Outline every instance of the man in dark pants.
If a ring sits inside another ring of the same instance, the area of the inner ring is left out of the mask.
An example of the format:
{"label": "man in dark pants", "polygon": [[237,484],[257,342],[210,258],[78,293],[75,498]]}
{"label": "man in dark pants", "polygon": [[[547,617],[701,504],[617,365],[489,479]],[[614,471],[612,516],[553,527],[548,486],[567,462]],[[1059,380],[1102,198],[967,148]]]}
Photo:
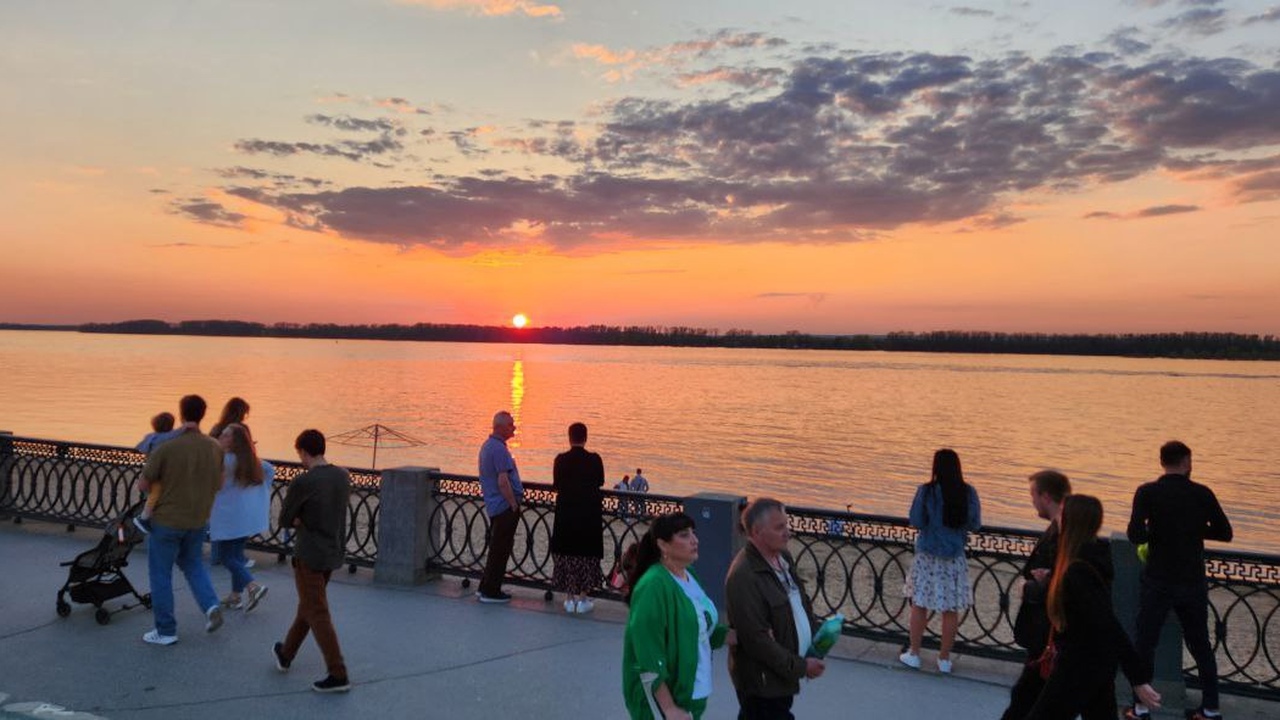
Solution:
{"label": "man in dark pants", "polygon": [[507,603],[512,597],[501,589],[506,567],[512,551],[520,514],[520,507],[523,491],[515,461],[505,442],[514,436],[516,427],[512,415],[506,411],[499,411],[493,418],[493,431],[483,444],[479,453],[479,478],[484,498],[486,513],[490,520],[490,538],[485,567],[477,595],[481,603]]}
{"label": "man in dark pants", "polygon": [[[1059,534],[1058,519],[1063,501],[1071,492],[1069,479],[1062,473],[1052,470],[1042,470],[1029,476],[1031,502],[1039,517],[1050,521],[1050,525],[1036,542],[1021,573],[1024,579],[1021,604],[1014,625],[1015,642],[1027,649],[1027,661],[1038,659],[1045,650],[1049,629],[1046,601],[1051,575],[1056,559]],[[1002,716],[1002,720],[1022,720],[1034,705],[1045,684],[1037,665],[1026,664],[1011,691],[1010,704]]]}
{"label": "man in dark pants", "polygon": [[327,588],[332,571],[342,566],[345,558],[346,520],[349,513],[350,475],[345,469],[329,464],[325,458],[326,440],[318,430],[309,429],[302,432],[295,441],[295,448],[306,471],[290,482],[280,513],[279,526],[296,530],[293,565],[298,598],[297,612],[284,641],[273,644],[273,653],[278,671],[287,671],[308,634],[313,635],[326,663],[327,676],[311,685],[316,692],[346,692],[350,687],[347,671],[327,602]]}
{"label": "man in dark pants", "polygon": [[759,498],[750,503],[742,512],[742,524],[750,542],[737,554],[726,578],[726,608],[729,623],[736,633],[737,643],[730,648],[729,671],[740,703],[739,720],[794,720],[791,709],[801,678],[818,678],[826,668],[822,660],[805,656],[818,624],[791,557],[786,549],[790,534],[788,519],[783,504],[770,498]]}
{"label": "man in dark pants", "polygon": [[[1151,663],[1161,628],[1169,611],[1175,611],[1182,629],[1186,646],[1196,661],[1202,689],[1201,707],[1189,716],[1193,720],[1220,719],[1216,660],[1208,631],[1208,603],[1204,556],[1204,540],[1231,541],[1234,532],[1212,489],[1191,481],[1192,454],[1188,445],[1172,440],[1160,448],[1160,460],[1164,473],[1158,480],[1139,486],[1134,498],[1126,536],[1136,545],[1148,543],[1148,558],[1141,577],[1140,603],[1137,617],[1135,647],[1144,661]],[[1148,718],[1148,709],[1136,701],[1125,713],[1126,719]]]}

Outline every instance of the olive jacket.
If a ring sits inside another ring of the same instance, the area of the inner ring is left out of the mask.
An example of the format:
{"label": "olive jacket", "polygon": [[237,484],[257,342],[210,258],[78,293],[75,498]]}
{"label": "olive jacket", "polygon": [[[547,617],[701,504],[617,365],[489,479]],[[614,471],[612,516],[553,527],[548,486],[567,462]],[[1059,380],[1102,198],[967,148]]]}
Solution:
{"label": "olive jacket", "polygon": [[[753,544],[748,543],[738,554],[731,565],[726,582],[726,611],[729,623],[736,633],[737,644],[729,649],[729,672],[736,690],[742,694],[755,697],[776,698],[799,694],[799,680],[805,676],[806,662],[802,654],[807,648],[798,648],[799,640],[787,590],[777,574]],[[812,634],[820,623],[814,616],[810,602],[789,553],[782,551],[791,579],[800,590],[800,595]]]}

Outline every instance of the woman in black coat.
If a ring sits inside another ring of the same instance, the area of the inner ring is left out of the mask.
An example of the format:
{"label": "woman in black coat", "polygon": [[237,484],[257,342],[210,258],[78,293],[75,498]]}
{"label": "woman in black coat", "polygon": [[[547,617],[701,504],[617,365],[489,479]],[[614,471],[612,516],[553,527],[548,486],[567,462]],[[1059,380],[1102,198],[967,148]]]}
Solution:
{"label": "woman in black coat", "polygon": [[601,562],[603,556],[602,489],[605,476],[601,457],[597,453],[586,451],[587,427],[581,423],[573,423],[568,430],[571,449],[555,458],[553,470],[553,486],[557,494],[551,545],[553,561],[553,586],[566,593],[564,608],[567,613],[588,613],[594,608],[587,594],[603,585]]}
{"label": "woman in black coat", "polygon": [[1047,599],[1047,608],[1058,653],[1055,665],[1038,699],[1027,716],[1027,720],[1071,720],[1078,715],[1085,720],[1114,720],[1117,716],[1114,682],[1117,666],[1122,669],[1141,701],[1151,707],[1159,707],[1160,697],[1151,686],[1152,668],[1138,657],[1129,638],[1114,615],[1111,597],[1112,566],[1108,547],[1097,539],[1103,516],[1102,505],[1097,498],[1085,495],[1067,496],[1062,506],[1058,552]]}

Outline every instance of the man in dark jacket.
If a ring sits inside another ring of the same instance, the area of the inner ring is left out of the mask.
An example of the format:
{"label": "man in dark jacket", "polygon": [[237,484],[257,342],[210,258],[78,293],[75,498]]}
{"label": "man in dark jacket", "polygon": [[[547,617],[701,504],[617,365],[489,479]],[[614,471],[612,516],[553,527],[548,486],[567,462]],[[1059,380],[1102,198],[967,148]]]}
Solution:
{"label": "man in dark jacket", "polygon": [[[1148,662],[1152,660],[1160,630],[1170,610],[1175,612],[1184,633],[1185,644],[1195,660],[1203,689],[1201,707],[1189,716],[1192,720],[1214,720],[1219,719],[1217,665],[1208,630],[1208,600],[1204,555],[1204,540],[1232,541],[1232,527],[1212,490],[1191,480],[1192,454],[1188,446],[1178,441],[1170,441],[1160,448],[1160,461],[1164,474],[1155,481],[1140,486],[1134,496],[1127,537],[1135,545],[1148,544],[1148,558],[1142,573],[1135,642],[1138,653]],[[1127,718],[1147,718],[1147,709],[1137,702],[1125,714]]]}
{"label": "man in dark jacket", "polygon": [[[1037,541],[1028,557],[1021,574],[1024,579],[1021,602],[1014,626],[1015,642],[1027,649],[1027,661],[1035,660],[1041,656],[1047,643],[1050,625],[1046,607],[1046,601],[1051,575],[1056,559],[1059,535],[1058,519],[1062,504],[1071,491],[1069,479],[1063,473],[1053,470],[1042,470],[1029,476],[1031,502],[1039,517],[1050,521],[1049,526]],[[1028,662],[1012,688],[1010,704],[1002,716],[1002,720],[1022,720],[1035,703],[1045,685],[1037,665]]]}
{"label": "man in dark jacket", "polygon": [[321,650],[327,669],[327,676],[311,685],[316,692],[344,692],[350,689],[349,678],[327,602],[327,588],[332,571],[342,566],[345,556],[350,477],[345,469],[332,465],[325,459],[326,441],[320,431],[304,430],[296,440],[295,447],[305,471],[290,482],[280,513],[279,526],[296,530],[293,565],[298,596],[298,605],[295,618],[283,642],[274,643],[273,651],[278,671],[287,671],[308,634],[312,634]]}
{"label": "man in dark jacket", "polygon": [[727,620],[736,633],[738,643],[730,649],[729,670],[740,703],[739,720],[793,720],[791,709],[801,678],[818,678],[826,668],[821,659],[805,657],[818,624],[791,557],[786,549],[790,533],[785,507],[777,500],[760,497],[743,510],[742,523],[749,542],[733,561],[726,580]]}

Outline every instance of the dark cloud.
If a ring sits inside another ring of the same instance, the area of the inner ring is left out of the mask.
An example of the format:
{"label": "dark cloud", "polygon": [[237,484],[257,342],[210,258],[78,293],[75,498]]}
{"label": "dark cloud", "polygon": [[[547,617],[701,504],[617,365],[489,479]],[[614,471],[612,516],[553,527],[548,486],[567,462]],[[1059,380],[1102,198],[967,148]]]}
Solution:
{"label": "dark cloud", "polygon": [[1213,35],[1225,31],[1225,21],[1226,11],[1220,8],[1206,7],[1199,7],[1183,12],[1160,23],[1158,26],[1203,36]]}
{"label": "dark cloud", "polygon": [[223,227],[239,228],[248,216],[228,210],[219,203],[197,198],[180,201],[175,201],[171,206],[172,211],[199,223]]}
{"label": "dark cloud", "polygon": [[1192,205],[1169,204],[1169,205],[1152,206],[1138,211],[1135,216],[1139,218],[1159,217],[1168,215],[1179,214],[1194,212],[1201,210],[1200,206]]}
{"label": "dark cloud", "polygon": [[1280,22],[1280,5],[1276,5],[1261,13],[1247,18],[1243,22],[1244,25],[1250,25],[1265,22]]}
{"label": "dark cloud", "polygon": [[319,178],[298,176],[285,173],[277,173],[255,168],[240,166],[222,168],[215,171],[220,177],[228,179],[248,179],[268,181],[278,186],[308,186],[314,188],[322,187],[329,184],[329,182]]}
{"label": "dark cloud", "polygon": [[1127,220],[1159,217],[1201,211],[1201,207],[1194,205],[1170,204],[1164,205],[1147,207],[1130,213],[1122,214],[1106,211],[1099,211],[1091,212],[1083,216],[1086,219]]}
{"label": "dark cloud", "polygon": [[309,123],[331,127],[339,130],[351,132],[374,132],[400,136],[406,135],[407,130],[396,123],[386,118],[364,119],[347,116],[331,116],[320,114],[312,114],[305,119]]}
{"label": "dark cloud", "polygon": [[153,188],[148,190],[149,193],[154,194],[171,194],[170,190],[159,188]]}
{"label": "dark cloud", "polygon": [[353,161],[368,161],[377,156],[398,151],[403,149],[402,143],[387,134],[377,139],[368,141],[342,141],[334,143],[288,142],[259,140],[255,139],[238,141],[234,146],[238,151],[248,154],[264,154],[280,157],[308,154],[324,157],[338,157]]}
{"label": "dark cloud", "polygon": [[1150,50],[1152,46],[1138,38],[1141,32],[1137,27],[1129,26],[1115,30],[1106,37],[1104,41],[1116,51],[1121,54],[1127,56],[1140,55]]}
{"label": "dark cloud", "polygon": [[[1239,60],[1179,56],[1126,60],[1146,50],[1131,46],[1119,55],[1065,48],[1041,58],[1015,53],[990,59],[920,53],[812,53],[768,73],[770,83],[735,85],[723,98],[701,92],[679,99],[632,96],[618,100],[588,121],[530,121],[521,129],[478,127],[418,129],[414,143],[448,142],[473,161],[520,153],[557,172],[534,175],[486,166],[463,175],[436,174],[417,185],[342,188],[230,187],[225,192],[284,211],[290,225],[369,241],[434,247],[453,254],[530,242],[563,249],[641,241],[842,243],[858,241],[904,225],[962,222],[975,231],[1007,227],[1024,220],[1001,210],[1010,198],[1029,191],[1061,192],[1118,182],[1163,169],[1226,180],[1242,202],[1270,199],[1278,192],[1277,163],[1255,156],[1280,143],[1280,71]],[[304,154],[383,162],[407,170],[399,139],[381,131],[374,144],[243,141],[240,150],[285,159]],[[1093,218],[1151,217],[1172,212],[1166,206],[1128,214],[1090,213]],[[1132,40],[1132,32],[1121,29],[1112,39]]]}

